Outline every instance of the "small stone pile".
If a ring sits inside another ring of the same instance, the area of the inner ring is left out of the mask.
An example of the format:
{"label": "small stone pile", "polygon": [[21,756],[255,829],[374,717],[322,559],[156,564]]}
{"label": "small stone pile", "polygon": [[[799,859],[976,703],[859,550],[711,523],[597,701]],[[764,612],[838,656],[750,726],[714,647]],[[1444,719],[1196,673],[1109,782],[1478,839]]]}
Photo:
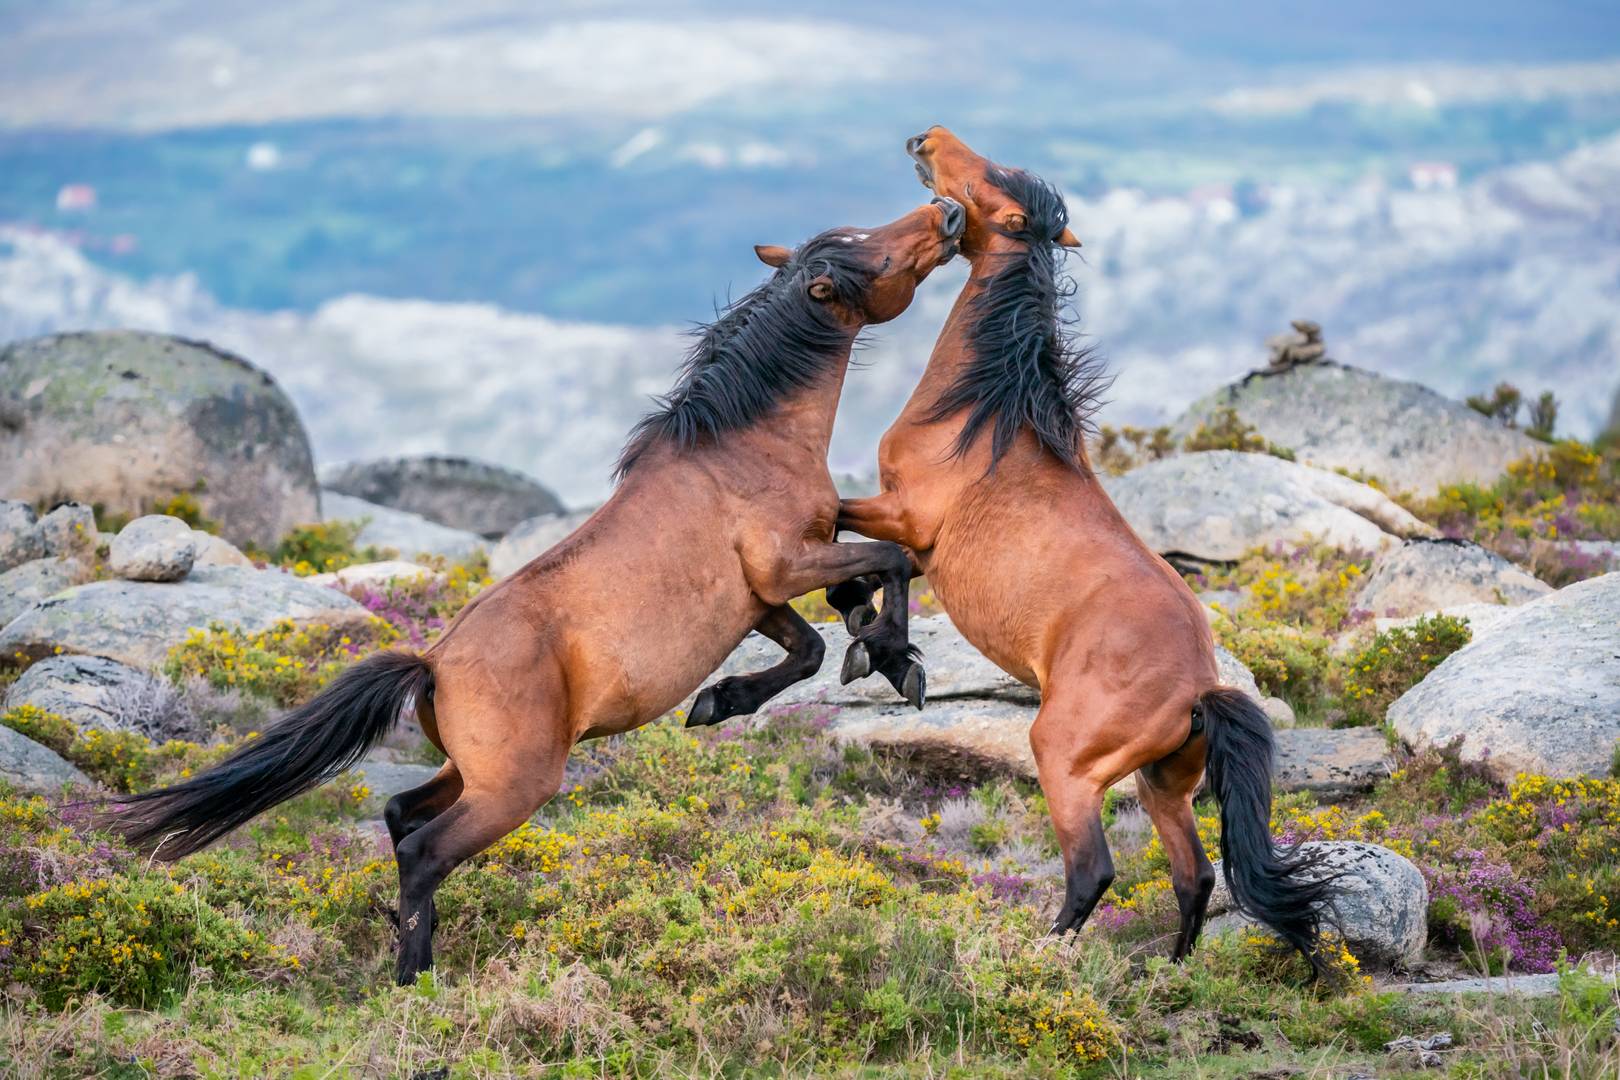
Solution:
{"label": "small stone pile", "polygon": [[1321,325],[1311,320],[1292,320],[1293,331],[1276,335],[1265,341],[1270,356],[1264,373],[1271,374],[1289,370],[1298,365],[1322,362],[1326,357]]}

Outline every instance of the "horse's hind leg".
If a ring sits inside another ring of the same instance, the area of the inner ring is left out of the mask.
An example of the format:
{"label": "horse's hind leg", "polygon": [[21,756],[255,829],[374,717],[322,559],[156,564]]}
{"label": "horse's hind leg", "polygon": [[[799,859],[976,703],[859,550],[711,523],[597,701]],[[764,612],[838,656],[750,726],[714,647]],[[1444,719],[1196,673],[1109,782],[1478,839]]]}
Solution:
{"label": "horse's hind leg", "polygon": [[699,692],[686,722],[687,727],[712,725],[732,716],[751,714],[772,697],[788,687],[812,676],[819,670],[824,657],[825,647],[819,633],[790,606],[783,605],[770,609],[754,628],[787,650],[787,655],[777,664],[761,672],[723,678]]}
{"label": "horse's hind leg", "polygon": [[860,632],[877,617],[878,611],[874,603],[874,597],[881,587],[880,581],[874,575],[864,575],[848,581],[828,586],[825,592],[827,603],[842,616],[847,630],[852,636]]}
{"label": "horse's hind leg", "polygon": [[386,804],[383,817],[396,852],[403,839],[450,807],[460,795],[463,787],[460,775],[453,762],[447,761],[438,773],[423,784],[394,795]]}
{"label": "horse's hind leg", "polygon": [[522,824],[560,789],[568,747],[566,741],[537,747],[528,740],[490,744],[472,743],[473,754],[457,752],[466,786],[452,806],[402,839],[397,850],[400,877],[398,982],[404,986],[432,966],[432,938],[435,921],[433,895],[450,871]]}
{"label": "horse's hind leg", "polygon": [[1137,771],[1138,796],[1158,832],[1170,862],[1172,882],[1180,910],[1180,926],[1172,957],[1178,961],[1185,958],[1197,942],[1215,882],[1215,873],[1199,838],[1192,802],[1204,770],[1206,751],[1203,736],[1194,734],[1185,745],[1168,756]]}

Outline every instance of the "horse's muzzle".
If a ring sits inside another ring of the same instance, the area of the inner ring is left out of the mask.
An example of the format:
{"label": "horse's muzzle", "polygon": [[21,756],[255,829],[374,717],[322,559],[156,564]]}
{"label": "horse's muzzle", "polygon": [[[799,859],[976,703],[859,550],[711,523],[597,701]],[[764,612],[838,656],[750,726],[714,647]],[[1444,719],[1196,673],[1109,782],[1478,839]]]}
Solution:
{"label": "horse's muzzle", "polygon": [[931,204],[941,207],[943,211],[940,228],[942,236],[954,240],[960,239],[966,227],[966,213],[964,207],[955,199],[948,197],[936,197]]}

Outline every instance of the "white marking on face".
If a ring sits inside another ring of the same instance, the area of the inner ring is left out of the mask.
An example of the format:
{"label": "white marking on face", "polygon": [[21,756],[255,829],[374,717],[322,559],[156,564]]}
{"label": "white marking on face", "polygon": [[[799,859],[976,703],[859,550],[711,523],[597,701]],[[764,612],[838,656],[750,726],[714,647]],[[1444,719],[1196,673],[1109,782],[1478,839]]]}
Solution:
{"label": "white marking on face", "polygon": [[868,233],[860,232],[862,233],[855,233],[853,237],[854,241],[863,242],[870,238]]}

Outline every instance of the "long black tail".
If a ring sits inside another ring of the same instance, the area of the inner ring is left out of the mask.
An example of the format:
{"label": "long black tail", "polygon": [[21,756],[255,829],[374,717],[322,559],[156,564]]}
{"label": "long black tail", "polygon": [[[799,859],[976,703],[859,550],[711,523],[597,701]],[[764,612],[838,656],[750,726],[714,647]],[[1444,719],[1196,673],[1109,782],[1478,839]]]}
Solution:
{"label": "long black tail", "polygon": [[1277,849],[1270,829],[1274,743],[1270,720],[1255,701],[1240,691],[1223,687],[1202,695],[1199,704],[1205,718],[1208,745],[1207,782],[1220,807],[1223,873],[1237,908],[1267,926],[1305,955],[1319,975],[1324,970],[1317,948],[1322,922],[1336,891],[1335,877],[1322,870],[1320,854]]}
{"label": "long black tail", "polygon": [[350,767],[392,727],[406,703],[432,687],[432,671],[425,659],[409,652],[388,650],[350,665],[314,698],[216,766],[182,783],[120,799],[108,816],[108,824],[138,848],[167,861],[195,852],[258,814],[312,788]]}

